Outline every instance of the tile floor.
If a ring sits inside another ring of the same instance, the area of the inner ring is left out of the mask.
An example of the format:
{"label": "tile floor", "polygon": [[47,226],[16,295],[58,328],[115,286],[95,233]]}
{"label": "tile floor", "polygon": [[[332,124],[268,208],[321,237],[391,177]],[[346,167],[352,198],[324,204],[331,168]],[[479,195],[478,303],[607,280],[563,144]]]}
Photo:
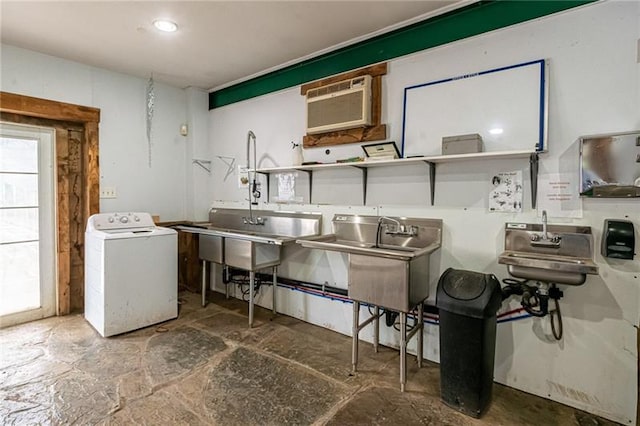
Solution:
{"label": "tile floor", "polygon": [[413,357],[409,358],[407,393],[400,393],[398,381],[398,351],[383,347],[377,355],[369,344],[361,344],[359,373],[350,375],[351,338],[283,315],[272,318],[270,311],[257,309],[255,329],[247,329],[246,303],[216,295],[206,308],[199,307],[199,295],[182,293],[179,319],[109,339],[101,338],[80,315],[57,317],[0,330],[0,424],[92,424],[109,425],[128,424],[171,425],[469,425],[608,425],[612,423],[566,406],[496,384],[491,407],[480,421],[464,416],[439,401],[439,365],[427,362],[419,370]]}

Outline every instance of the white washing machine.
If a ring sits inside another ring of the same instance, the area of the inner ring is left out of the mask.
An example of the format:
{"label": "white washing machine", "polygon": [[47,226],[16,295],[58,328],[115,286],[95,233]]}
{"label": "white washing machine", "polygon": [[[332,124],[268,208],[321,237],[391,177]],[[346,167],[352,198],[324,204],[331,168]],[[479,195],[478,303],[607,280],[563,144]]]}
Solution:
{"label": "white washing machine", "polygon": [[177,294],[178,282],[177,231],[168,228],[156,227],[149,213],[102,213],[91,216],[88,221],[85,236],[85,318],[102,336],[106,337],[134,330],[175,318],[178,313]]}

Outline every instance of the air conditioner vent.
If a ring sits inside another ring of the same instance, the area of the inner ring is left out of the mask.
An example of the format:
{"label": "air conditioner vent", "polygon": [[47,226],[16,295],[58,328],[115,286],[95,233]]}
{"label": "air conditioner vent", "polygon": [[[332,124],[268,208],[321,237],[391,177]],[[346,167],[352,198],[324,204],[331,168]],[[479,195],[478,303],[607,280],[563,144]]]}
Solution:
{"label": "air conditioner vent", "polygon": [[307,134],[313,134],[365,126],[371,124],[371,76],[366,75],[309,90],[307,94]]}

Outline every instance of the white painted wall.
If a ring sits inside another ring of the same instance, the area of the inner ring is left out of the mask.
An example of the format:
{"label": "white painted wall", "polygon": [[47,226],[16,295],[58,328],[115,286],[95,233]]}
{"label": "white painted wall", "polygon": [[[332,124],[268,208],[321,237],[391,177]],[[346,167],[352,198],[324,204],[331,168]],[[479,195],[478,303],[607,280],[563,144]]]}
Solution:
{"label": "white painted wall", "polygon": [[0,52],[0,90],[30,96],[101,108],[101,121],[99,125],[100,186],[116,187],[117,199],[100,199],[100,209],[104,212],[127,211],[144,211],[159,215],[161,220],[178,220],[186,218],[187,195],[185,191],[186,172],[192,170],[186,159],[187,140],[179,132],[180,123],[187,123],[187,97],[190,106],[198,108],[200,124],[194,124],[201,144],[206,144],[206,112],[207,104],[197,100],[198,94],[155,82],[155,113],[153,121],[153,143],[151,149],[151,166],[149,166],[145,114],[147,80],[101,69],[2,44]]}
{"label": "white painted wall", "polygon": [[[211,156],[208,135],[209,128],[208,103],[209,98],[208,92],[195,88],[186,88],[187,103],[188,131],[186,150],[186,186],[185,191],[186,199],[186,214],[185,219],[200,220],[206,220],[208,216],[207,212],[211,202],[210,198],[205,194],[210,194],[210,173],[205,168],[211,169],[214,165]],[[194,160],[202,160],[204,167],[194,164]]]}
{"label": "white painted wall", "polygon": [[[640,2],[621,1],[599,3],[391,61],[383,85],[383,120],[388,126],[390,140],[401,141],[403,87],[414,84],[541,58],[550,59],[549,153],[541,157],[541,173],[568,172],[577,173],[579,135],[640,129],[640,71],[638,45],[640,34]],[[565,332],[562,342],[550,340],[549,319],[527,319],[498,326],[495,381],[627,424],[635,423],[637,398],[637,329],[640,317],[640,261],[618,261],[602,258],[598,252],[594,258],[600,269],[600,276],[591,276],[582,287],[564,288],[565,296],[561,302]],[[313,203],[292,207],[263,203],[263,208],[323,211],[325,232],[330,232],[330,221],[334,213],[344,212],[442,218],[445,226],[442,249],[432,257],[431,292],[434,296],[437,278],[448,266],[491,273],[507,278],[506,266],[497,264],[497,256],[503,249],[505,221],[538,222],[536,211],[531,208],[527,160],[494,160],[485,162],[448,163],[438,167],[435,207],[428,204],[428,172],[423,165],[369,169],[368,206],[361,207],[362,186],[358,169],[315,172]],[[260,167],[292,165],[293,159],[289,141],[301,141],[304,131],[304,100],[297,87],[210,111],[209,134],[215,168],[210,181],[210,198],[218,206],[245,206],[246,191],[237,188],[237,173],[224,180],[226,168],[214,155],[234,157],[244,164],[246,135],[249,128],[256,133]],[[352,306],[337,302],[331,302],[283,289],[278,294],[280,311],[350,335]],[[282,276],[346,287],[346,256],[293,248],[286,251],[291,260],[280,267]],[[491,177],[498,171],[522,170],[525,180],[525,202],[523,214],[491,214],[487,211]],[[640,229],[640,203],[636,200],[583,200],[584,216],[581,220],[552,218],[551,222],[591,225],[598,248],[604,218],[629,218]],[[331,147],[329,156],[321,149],[305,150],[305,160],[329,161],[361,154],[360,146]],[[438,361],[438,327],[427,327],[425,334],[425,357]],[[384,329],[381,341],[396,347],[399,339],[395,332]],[[300,173],[297,190],[309,203],[306,175]],[[270,306],[270,289],[263,289],[258,302]],[[370,338],[370,331],[365,329],[364,338]]]}

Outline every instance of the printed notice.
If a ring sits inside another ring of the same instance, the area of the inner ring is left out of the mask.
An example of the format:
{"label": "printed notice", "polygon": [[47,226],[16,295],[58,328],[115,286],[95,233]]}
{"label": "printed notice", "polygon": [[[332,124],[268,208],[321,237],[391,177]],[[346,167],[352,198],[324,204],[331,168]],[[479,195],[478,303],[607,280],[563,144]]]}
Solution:
{"label": "printed notice", "polygon": [[522,171],[499,173],[492,177],[492,183],[493,187],[489,195],[489,210],[492,212],[522,212],[522,206],[523,189],[522,180]]}
{"label": "printed notice", "polygon": [[577,176],[567,173],[550,173],[552,174],[540,175],[538,178],[538,199],[537,206],[539,213],[543,210],[547,211],[548,216],[553,217],[582,218],[582,202],[579,195]]}
{"label": "printed notice", "polygon": [[238,188],[247,188],[249,184],[249,177],[248,166],[239,165],[237,166],[238,170]]}

